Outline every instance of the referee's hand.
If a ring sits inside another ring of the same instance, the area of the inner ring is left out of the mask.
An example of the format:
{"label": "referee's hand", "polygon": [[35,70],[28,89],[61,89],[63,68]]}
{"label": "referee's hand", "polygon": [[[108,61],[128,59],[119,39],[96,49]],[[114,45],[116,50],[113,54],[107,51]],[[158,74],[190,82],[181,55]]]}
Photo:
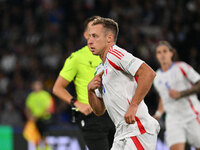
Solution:
{"label": "referee's hand", "polygon": [[80,112],[86,116],[89,115],[92,111],[92,109],[89,104],[85,104],[78,101],[74,104],[76,106]]}
{"label": "referee's hand", "polygon": [[104,72],[103,70],[102,72],[98,74],[92,79],[88,85],[88,90],[90,91],[94,91],[96,89],[101,87],[102,83],[102,76]]}

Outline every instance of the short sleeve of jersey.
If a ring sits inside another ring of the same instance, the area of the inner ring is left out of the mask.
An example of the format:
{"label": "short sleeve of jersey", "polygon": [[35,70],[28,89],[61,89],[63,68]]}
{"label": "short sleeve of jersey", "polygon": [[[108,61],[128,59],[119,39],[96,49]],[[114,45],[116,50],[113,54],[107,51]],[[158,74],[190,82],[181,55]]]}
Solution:
{"label": "short sleeve of jersey", "polygon": [[62,70],[61,70],[59,75],[63,77],[65,79],[70,82],[73,80],[77,73],[77,67],[76,63],[77,64],[75,55],[73,52],[70,57],[67,58],[63,67]]}
{"label": "short sleeve of jersey", "polygon": [[184,62],[181,62],[179,66],[185,71],[186,75],[188,80],[192,82],[193,84],[197,83],[200,79],[200,77],[199,73],[196,72],[191,66]]}
{"label": "short sleeve of jersey", "polygon": [[132,76],[136,76],[135,75],[137,71],[144,61],[143,61],[140,59],[136,57],[135,57],[131,54],[125,51],[124,54],[124,55],[121,59],[120,61],[119,59],[119,64],[122,69],[126,72],[132,75]]}

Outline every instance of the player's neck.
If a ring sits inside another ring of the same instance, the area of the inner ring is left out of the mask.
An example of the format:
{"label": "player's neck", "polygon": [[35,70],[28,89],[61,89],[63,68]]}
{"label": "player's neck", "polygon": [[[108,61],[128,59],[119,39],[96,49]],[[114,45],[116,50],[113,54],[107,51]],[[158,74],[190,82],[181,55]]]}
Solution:
{"label": "player's neck", "polygon": [[170,69],[171,65],[172,67],[173,62],[169,62],[171,63],[165,63],[161,65],[161,68],[163,72],[165,72]]}
{"label": "player's neck", "polygon": [[102,59],[103,65],[105,63],[107,52],[108,54],[109,49],[106,49],[102,55],[100,55],[101,61]]}
{"label": "player's neck", "polygon": [[110,47],[114,45],[114,43],[110,44],[106,47],[104,52],[103,52],[101,56],[100,54],[101,61],[102,59],[103,65],[105,63],[107,54],[110,48]]}

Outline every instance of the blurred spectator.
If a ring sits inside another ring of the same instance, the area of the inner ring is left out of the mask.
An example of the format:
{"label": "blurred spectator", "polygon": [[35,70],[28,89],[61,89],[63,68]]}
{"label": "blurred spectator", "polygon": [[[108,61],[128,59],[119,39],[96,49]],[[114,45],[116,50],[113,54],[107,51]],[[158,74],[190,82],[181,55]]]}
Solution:
{"label": "blurred spectator", "polygon": [[1,67],[1,68],[4,72],[9,73],[13,72],[15,67],[16,61],[16,55],[13,54],[8,52],[9,51],[4,51],[3,55],[2,56],[1,63],[0,61]]}
{"label": "blurred spectator", "polygon": [[4,95],[8,93],[8,92],[9,78],[7,78],[4,73],[4,71],[3,73],[0,69],[0,95]]}
{"label": "blurred spectator", "polygon": [[193,47],[193,48],[190,49],[189,56],[189,63],[192,67],[193,66],[194,69],[200,69],[199,66],[200,63],[199,58],[199,53],[198,49]]}
{"label": "blurred spectator", "polygon": [[43,62],[45,66],[49,67],[53,70],[56,70],[59,66],[58,67],[61,57],[61,51],[59,45],[55,43],[56,44],[49,44],[51,45],[49,49],[48,48],[49,52],[47,54],[43,55],[44,59],[43,57]]}
{"label": "blurred spectator", "polygon": [[4,108],[0,113],[1,114],[0,117],[0,123],[4,125],[18,126],[22,125],[22,119],[21,115],[18,110],[16,110],[13,104],[7,99],[5,99]]}

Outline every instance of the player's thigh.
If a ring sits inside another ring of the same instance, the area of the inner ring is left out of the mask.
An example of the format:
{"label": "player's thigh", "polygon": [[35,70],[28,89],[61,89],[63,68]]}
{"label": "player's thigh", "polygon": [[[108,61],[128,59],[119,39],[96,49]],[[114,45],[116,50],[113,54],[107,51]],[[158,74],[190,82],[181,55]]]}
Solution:
{"label": "player's thigh", "polygon": [[193,120],[192,121],[188,123],[187,130],[187,140],[189,144],[197,148],[200,148],[200,122],[197,122],[199,121],[195,119]]}
{"label": "player's thigh", "polygon": [[186,141],[186,133],[185,124],[182,124],[178,122],[167,122],[166,127],[166,140],[169,147],[170,147],[176,144],[181,143],[185,143]]}
{"label": "player's thigh", "polygon": [[155,150],[157,141],[157,134],[152,134],[146,133],[144,134],[132,137],[126,139],[125,147],[124,150],[131,150],[129,149],[136,150]]}

